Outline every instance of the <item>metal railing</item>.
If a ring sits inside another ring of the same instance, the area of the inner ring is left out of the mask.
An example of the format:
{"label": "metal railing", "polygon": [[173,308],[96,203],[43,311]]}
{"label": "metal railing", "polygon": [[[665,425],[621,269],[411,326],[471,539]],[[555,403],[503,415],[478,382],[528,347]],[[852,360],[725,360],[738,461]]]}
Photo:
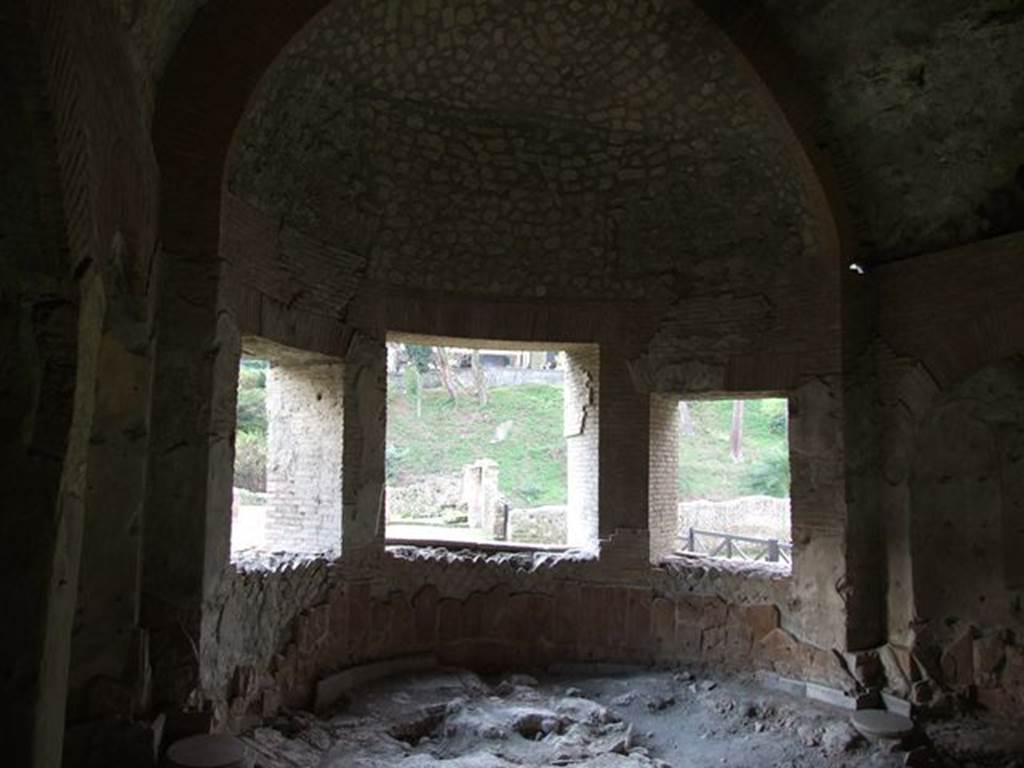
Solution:
{"label": "metal railing", "polygon": [[[687,534],[679,537],[684,553],[749,561],[756,561],[792,563],[792,544],[778,539],[765,539],[689,528]],[[704,546],[699,549],[699,544]]]}

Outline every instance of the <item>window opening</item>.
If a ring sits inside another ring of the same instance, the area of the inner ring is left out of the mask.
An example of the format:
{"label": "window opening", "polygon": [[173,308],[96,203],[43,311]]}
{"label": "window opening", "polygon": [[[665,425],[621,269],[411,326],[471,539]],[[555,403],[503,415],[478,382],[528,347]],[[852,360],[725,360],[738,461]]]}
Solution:
{"label": "window opening", "polygon": [[674,551],[707,557],[770,563],[788,569],[792,562],[788,401],[783,398],[753,398],[698,400],[658,397],[652,405],[652,512],[663,515],[662,528],[674,525]]}
{"label": "window opening", "polygon": [[544,347],[509,348],[480,340],[432,339],[406,336],[388,342],[388,405],[386,455],[386,534],[389,541],[422,541],[588,547],[597,545],[597,351],[595,347],[550,348]]}
{"label": "window opening", "polygon": [[679,532],[683,551],[727,559],[791,563],[793,558],[790,511],[790,442],[788,438],[788,402],[781,397],[725,400],[679,400]]}

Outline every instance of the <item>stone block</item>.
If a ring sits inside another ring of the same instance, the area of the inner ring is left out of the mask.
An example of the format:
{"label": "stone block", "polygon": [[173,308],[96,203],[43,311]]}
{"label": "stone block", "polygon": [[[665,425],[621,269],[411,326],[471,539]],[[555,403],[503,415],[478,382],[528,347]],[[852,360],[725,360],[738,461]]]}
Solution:
{"label": "stone block", "polygon": [[940,661],[943,682],[948,686],[956,688],[965,688],[973,684],[975,680],[974,669],[974,634],[972,630],[968,629],[955,640],[943,651]]}
{"label": "stone block", "polygon": [[656,597],[652,603],[651,619],[652,627],[652,639],[655,658],[663,660],[672,660],[675,647],[675,635],[676,629],[675,607],[672,601],[662,597]]}
{"label": "stone block", "polygon": [[754,640],[753,632],[747,624],[729,624],[725,629],[726,635],[726,657],[734,661],[743,661],[749,656]]}
{"label": "stone block", "polygon": [[464,611],[462,602],[452,598],[444,598],[438,604],[438,634],[440,645],[446,646],[459,641],[464,637],[464,629],[463,625]]}
{"label": "stone block", "polygon": [[580,617],[580,601],[579,588],[573,584],[559,588],[555,604],[554,635],[555,643],[562,647],[574,647],[581,638],[578,631]]}
{"label": "stone block", "polygon": [[817,683],[809,682],[806,685],[806,696],[811,699],[844,709],[855,710],[859,708],[857,698],[837,689]]}
{"label": "stone block", "polygon": [[676,599],[676,624],[690,624],[702,628],[718,627],[723,625],[727,622],[728,606],[723,600],[717,598],[693,596],[687,596]]}
{"label": "stone block", "polygon": [[[482,594],[471,596],[470,600],[477,599],[482,601],[480,613],[480,636],[492,639],[503,640],[507,638],[511,631],[511,615],[509,610],[510,596],[509,588],[500,586],[489,591],[486,595]],[[467,610],[467,616],[472,615]]]}
{"label": "stone block", "polygon": [[1000,671],[1006,657],[1006,641],[1004,633],[999,632],[980,636],[973,641],[973,658],[974,680],[979,688],[995,688],[999,686]]}
{"label": "stone block", "polygon": [[728,657],[727,635],[726,627],[710,627],[701,630],[701,655],[703,659],[711,661],[723,661]]}
{"label": "stone block", "polygon": [[741,620],[751,631],[753,640],[757,641],[779,626],[779,608],[773,604],[760,605],[742,606],[737,612]]}
{"label": "stone block", "polygon": [[350,639],[350,653],[355,658],[365,658],[368,654],[371,618],[370,599],[370,590],[368,584],[354,584],[349,588],[348,609],[348,619],[346,631]]}
{"label": "stone block", "polygon": [[636,653],[637,657],[646,659],[650,654],[652,646],[651,625],[651,608],[652,594],[650,590],[631,590],[627,594],[627,644]]}
{"label": "stone block", "polygon": [[683,661],[698,661],[701,657],[701,642],[702,630],[694,625],[677,625],[675,629],[675,638],[673,659]]}
{"label": "stone block", "polygon": [[433,648],[437,641],[438,599],[438,590],[433,585],[427,585],[418,591],[413,599],[415,647],[423,649]]}
{"label": "stone block", "polygon": [[318,682],[315,689],[314,708],[316,712],[323,712],[347,695],[356,687],[397,674],[405,674],[434,668],[439,664],[435,655],[414,655],[361,665],[327,676]]}

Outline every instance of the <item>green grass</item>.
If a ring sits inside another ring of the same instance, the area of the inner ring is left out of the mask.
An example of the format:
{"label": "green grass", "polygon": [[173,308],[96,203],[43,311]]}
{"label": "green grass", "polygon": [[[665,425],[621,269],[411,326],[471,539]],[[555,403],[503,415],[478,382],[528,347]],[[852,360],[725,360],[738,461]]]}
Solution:
{"label": "green grass", "polygon": [[778,399],[746,400],[743,421],[742,459],[735,463],[730,456],[730,434],[733,404],[730,400],[689,402],[694,428],[693,435],[680,434],[679,469],[680,501],[702,498],[720,500],[755,494],[785,497],[789,496],[789,475],[786,401]]}
{"label": "green grass", "polygon": [[[515,507],[566,503],[566,444],[563,434],[563,390],[549,385],[529,385],[490,389],[488,406],[480,407],[471,393],[464,394],[453,404],[443,390],[424,390],[422,419],[416,417],[415,401],[400,386],[388,388],[387,470],[389,484],[405,484],[430,475],[459,473],[464,465],[486,457],[499,464],[499,488]],[[719,500],[752,494],[789,496],[789,471],[785,399],[746,400],[742,459],[734,463],[728,450],[733,401],[690,401],[693,435],[680,434],[679,467],[680,501],[701,498]],[[245,361],[239,394],[239,430],[265,440],[265,364]],[[491,442],[500,423],[513,423],[505,441]]]}
{"label": "green grass", "polygon": [[[391,387],[388,396],[387,460],[388,482],[398,486],[428,475],[459,473],[464,465],[485,458],[497,461],[499,468],[499,489],[514,506],[534,506],[566,503],[566,444],[563,435],[563,398],[561,389],[550,385],[525,385],[488,390],[489,403],[481,408],[472,394],[461,395],[453,404],[444,390],[424,390],[421,418],[417,418],[415,400],[400,387]],[[508,435],[502,442],[491,442],[499,425],[505,422],[513,422]]]}

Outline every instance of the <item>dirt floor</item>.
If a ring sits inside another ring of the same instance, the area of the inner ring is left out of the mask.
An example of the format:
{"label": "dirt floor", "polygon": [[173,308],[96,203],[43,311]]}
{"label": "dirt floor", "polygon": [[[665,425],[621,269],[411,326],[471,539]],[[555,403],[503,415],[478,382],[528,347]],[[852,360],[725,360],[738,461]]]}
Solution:
{"label": "dirt floor", "polygon": [[849,723],[849,712],[766,688],[749,678],[709,675],[698,670],[651,671],[595,667],[565,667],[537,676],[518,674],[488,681],[464,670],[446,670],[385,680],[360,690],[335,715],[319,718],[299,712],[246,735],[244,740],[261,768],[368,768],[387,765],[408,768],[506,768],[510,766],[579,766],[583,768],[705,767],[827,766],[831,768],[879,766],[1000,766],[1024,768],[1024,739],[1017,727],[964,719],[922,726],[909,744],[898,745],[865,741]]}

